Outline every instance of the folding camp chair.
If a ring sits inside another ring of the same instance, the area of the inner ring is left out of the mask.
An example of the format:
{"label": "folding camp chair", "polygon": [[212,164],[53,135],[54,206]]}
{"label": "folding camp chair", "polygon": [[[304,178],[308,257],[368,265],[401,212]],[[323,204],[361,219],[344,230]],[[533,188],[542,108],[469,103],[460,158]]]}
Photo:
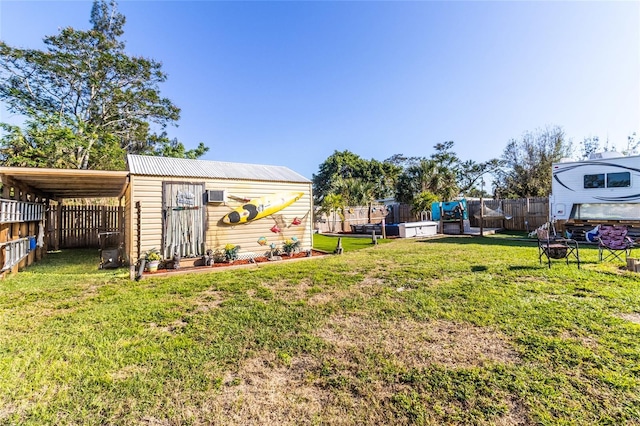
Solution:
{"label": "folding camp chair", "polygon": [[[600,261],[614,260],[616,258],[622,262],[626,262],[626,259],[631,255],[631,250],[635,245],[633,240],[626,235],[628,231],[626,226],[616,225],[601,225],[599,229],[598,244]],[[625,252],[625,259],[620,258],[621,252]]]}
{"label": "folding camp chair", "polygon": [[549,268],[551,268],[551,259],[565,259],[567,266],[569,263],[569,258],[574,257],[577,262],[578,269],[580,269],[580,265],[579,250],[577,241],[570,239],[559,237],[551,233],[548,228],[546,229],[538,229],[536,232],[538,240],[539,258],[540,264],[542,264],[543,257],[545,258]]}

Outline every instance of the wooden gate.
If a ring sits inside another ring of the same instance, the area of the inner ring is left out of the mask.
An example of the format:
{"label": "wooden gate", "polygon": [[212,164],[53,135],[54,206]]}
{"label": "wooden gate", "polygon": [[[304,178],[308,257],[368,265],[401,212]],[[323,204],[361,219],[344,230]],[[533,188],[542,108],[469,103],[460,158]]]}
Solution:
{"label": "wooden gate", "polygon": [[123,207],[113,206],[73,206],[59,205],[50,207],[47,217],[47,229],[48,245],[50,249],[81,248],[100,248],[99,233],[114,233],[109,237],[113,239],[116,234],[122,240],[124,231]]}

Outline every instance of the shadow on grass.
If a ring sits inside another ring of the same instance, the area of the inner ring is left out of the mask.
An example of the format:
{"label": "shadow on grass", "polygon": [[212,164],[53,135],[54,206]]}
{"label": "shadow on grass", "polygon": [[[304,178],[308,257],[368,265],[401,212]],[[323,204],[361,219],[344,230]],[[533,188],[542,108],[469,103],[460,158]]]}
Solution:
{"label": "shadow on grass", "polygon": [[432,244],[443,244],[478,245],[478,244],[490,246],[526,247],[535,246],[537,245],[537,240],[514,240],[503,238],[493,238],[474,236],[452,236],[450,237],[446,237],[434,239],[428,239],[418,240],[416,242]]}
{"label": "shadow on grass", "polygon": [[471,267],[471,272],[483,272],[488,270],[487,266],[481,265],[476,265]]}
{"label": "shadow on grass", "polygon": [[29,266],[25,271],[35,274],[76,274],[105,275],[111,276],[115,275],[128,274],[128,267],[123,267],[112,269],[100,269],[100,253],[98,249],[86,248],[81,249],[66,249],[55,251],[50,251],[39,261]]}

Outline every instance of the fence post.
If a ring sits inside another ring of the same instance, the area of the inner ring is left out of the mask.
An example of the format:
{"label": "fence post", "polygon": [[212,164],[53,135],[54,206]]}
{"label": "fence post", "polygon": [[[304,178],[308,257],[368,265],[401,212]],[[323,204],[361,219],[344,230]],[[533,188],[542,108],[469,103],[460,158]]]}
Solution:
{"label": "fence post", "polygon": [[483,234],[484,228],[484,200],[481,196],[480,201],[480,236],[484,236],[484,232]]}
{"label": "fence post", "polygon": [[56,222],[57,222],[56,226],[57,230],[57,237],[55,241],[55,245],[54,249],[57,251],[59,250],[62,243],[63,236],[62,235],[63,224],[62,222],[63,214],[62,209],[63,211],[63,205],[59,202],[58,201],[57,208],[57,217]]}
{"label": "fence post", "polygon": [[386,231],[385,227],[386,225],[386,221],[384,217],[383,217],[381,222],[382,232],[382,238],[385,239],[386,239]]}

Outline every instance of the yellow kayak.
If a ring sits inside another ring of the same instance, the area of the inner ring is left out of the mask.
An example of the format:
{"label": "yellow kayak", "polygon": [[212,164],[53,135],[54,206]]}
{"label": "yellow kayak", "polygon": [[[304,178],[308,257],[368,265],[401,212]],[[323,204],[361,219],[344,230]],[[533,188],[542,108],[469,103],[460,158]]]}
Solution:
{"label": "yellow kayak", "polygon": [[253,199],[227,214],[222,218],[222,222],[229,225],[235,225],[250,222],[273,214],[292,204],[304,196],[304,192],[282,192]]}

